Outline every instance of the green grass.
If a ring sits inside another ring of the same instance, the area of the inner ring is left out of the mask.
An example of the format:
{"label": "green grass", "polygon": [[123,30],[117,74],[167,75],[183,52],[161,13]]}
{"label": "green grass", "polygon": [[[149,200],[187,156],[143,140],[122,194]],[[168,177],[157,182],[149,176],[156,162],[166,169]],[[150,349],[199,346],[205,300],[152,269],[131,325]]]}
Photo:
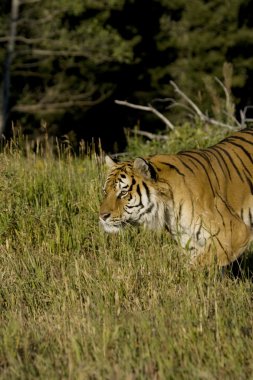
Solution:
{"label": "green grass", "polygon": [[[95,160],[68,157],[60,159],[42,158],[31,155],[25,158],[16,150],[0,154],[0,303],[0,379],[7,379],[204,379],[253,379],[253,286],[251,277],[245,275],[246,271],[238,278],[229,269],[223,276],[217,268],[203,271],[189,269],[187,256],[179,250],[166,233],[158,234],[130,229],[119,235],[106,235],[100,229],[98,223],[98,212],[101,195],[101,185],[105,175],[103,167]],[[185,136],[186,132],[182,129],[183,137],[174,138],[174,149],[187,142]],[[141,148],[146,154],[148,147],[134,141],[132,145],[141,155]]]}

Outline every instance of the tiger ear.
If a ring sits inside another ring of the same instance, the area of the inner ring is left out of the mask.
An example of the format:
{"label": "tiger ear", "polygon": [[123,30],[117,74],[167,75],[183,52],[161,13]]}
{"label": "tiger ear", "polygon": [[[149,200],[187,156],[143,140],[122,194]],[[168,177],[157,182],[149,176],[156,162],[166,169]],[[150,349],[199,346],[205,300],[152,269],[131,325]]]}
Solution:
{"label": "tiger ear", "polygon": [[105,162],[106,166],[110,169],[114,166],[116,165],[116,163],[110,156],[106,155],[105,158]]}
{"label": "tiger ear", "polygon": [[134,161],[133,167],[136,172],[140,175],[146,179],[156,179],[157,177],[157,175],[155,170],[153,166],[144,159],[142,158],[136,158]]}

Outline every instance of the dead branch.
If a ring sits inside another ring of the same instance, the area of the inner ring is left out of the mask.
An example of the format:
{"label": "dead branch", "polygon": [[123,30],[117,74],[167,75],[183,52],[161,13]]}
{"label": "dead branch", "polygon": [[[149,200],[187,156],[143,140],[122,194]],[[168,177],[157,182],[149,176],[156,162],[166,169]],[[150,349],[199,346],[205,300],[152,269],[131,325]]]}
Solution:
{"label": "dead branch", "polygon": [[61,112],[63,110],[67,108],[76,107],[90,107],[98,104],[105,100],[108,96],[108,94],[103,94],[99,98],[95,100],[91,100],[85,99],[85,94],[83,99],[76,97],[75,96],[67,101],[62,100],[57,102],[41,101],[35,104],[18,104],[13,107],[12,110],[13,111],[24,113],[28,113],[33,114],[38,112],[44,114],[49,114],[57,112]]}
{"label": "dead branch", "polygon": [[173,87],[175,92],[183,98],[191,107],[195,112],[202,122],[205,122],[213,125],[217,125],[233,130],[237,129],[236,127],[222,122],[216,120],[212,118],[210,118],[204,114],[203,113],[193,101],[182,91],[179,88],[173,81],[170,81],[170,82]]}
{"label": "dead branch", "polygon": [[253,106],[248,106],[244,107],[244,109],[240,111],[241,124],[244,128],[247,122],[249,123],[253,123],[253,118],[247,118],[246,116],[248,109],[253,109]]}
{"label": "dead branch", "polygon": [[126,101],[115,100],[115,103],[119,105],[121,105],[140,110],[154,113],[157,117],[161,119],[169,129],[174,130],[174,125],[164,116],[156,109],[151,105],[150,104],[147,106],[135,105],[137,104],[130,103]]}
{"label": "dead branch", "polygon": [[[30,45],[43,42],[48,42],[48,40],[40,38],[28,38],[21,36],[15,36],[15,42],[21,42]],[[11,38],[10,36],[2,36],[4,37],[0,37],[0,42],[8,42],[12,39]]]}
{"label": "dead branch", "polygon": [[176,93],[178,93],[182,98],[186,100],[187,103],[191,106],[202,121],[203,121],[205,120],[205,116],[197,106],[185,93],[181,91],[177,85],[172,81],[170,81],[170,82],[174,89]]}
{"label": "dead branch", "polygon": [[146,137],[151,140],[155,140],[159,141],[164,140],[162,141],[168,140],[168,136],[164,135],[153,134],[153,133],[145,131],[137,130],[130,130],[131,135],[132,134],[135,134]]}

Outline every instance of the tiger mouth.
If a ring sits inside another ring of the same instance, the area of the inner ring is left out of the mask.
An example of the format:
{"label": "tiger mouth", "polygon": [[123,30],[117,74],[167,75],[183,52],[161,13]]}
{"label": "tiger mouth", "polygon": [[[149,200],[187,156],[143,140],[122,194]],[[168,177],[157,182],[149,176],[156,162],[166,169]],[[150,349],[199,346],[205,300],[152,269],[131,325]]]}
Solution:
{"label": "tiger mouth", "polygon": [[104,221],[101,217],[100,219],[100,223],[102,227],[103,227],[106,232],[111,233],[116,233],[120,231],[120,230],[126,226],[126,223],[122,222],[110,222]]}

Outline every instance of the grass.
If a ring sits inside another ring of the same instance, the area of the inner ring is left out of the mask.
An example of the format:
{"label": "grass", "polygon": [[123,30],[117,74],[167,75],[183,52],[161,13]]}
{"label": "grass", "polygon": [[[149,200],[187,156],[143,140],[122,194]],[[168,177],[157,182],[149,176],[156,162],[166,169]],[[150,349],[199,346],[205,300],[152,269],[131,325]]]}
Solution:
{"label": "grass", "polygon": [[[0,196],[0,379],[122,379],[253,379],[253,289],[252,278],[244,271],[239,278],[229,268],[223,275],[216,267],[206,271],[189,269],[187,258],[169,238],[166,233],[157,234],[145,231],[128,230],[118,235],[106,235],[100,229],[98,223],[98,211],[101,194],[101,185],[105,175],[103,167],[95,160],[67,157],[60,159],[47,158],[31,155],[26,158],[16,149],[1,154],[0,161],[1,186]],[[154,143],[150,148],[136,141],[131,141],[132,153],[157,149]],[[186,141],[187,130],[174,136],[174,150]]]}

